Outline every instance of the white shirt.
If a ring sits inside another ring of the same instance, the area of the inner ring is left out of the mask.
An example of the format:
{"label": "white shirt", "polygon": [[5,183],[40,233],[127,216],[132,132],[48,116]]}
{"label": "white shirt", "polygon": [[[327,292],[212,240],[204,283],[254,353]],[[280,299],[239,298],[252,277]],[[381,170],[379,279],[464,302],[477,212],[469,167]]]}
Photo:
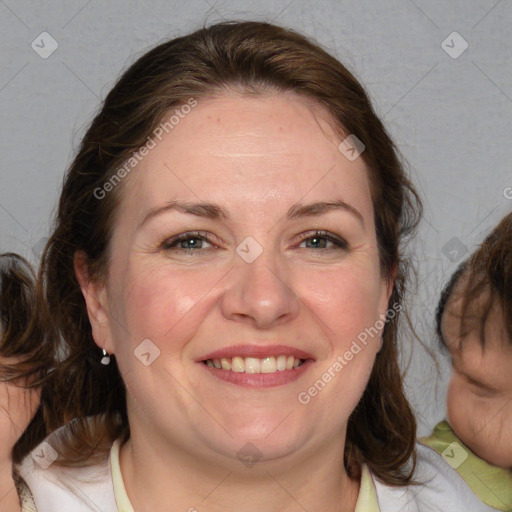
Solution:
{"label": "white shirt", "polygon": [[[125,489],[119,464],[119,443],[115,442],[111,450],[110,458],[101,464],[78,468],[60,467],[55,463],[43,470],[34,455],[42,453],[41,445],[25,458],[19,469],[22,476],[32,492],[38,512],[134,512]],[[416,486],[392,487],[380,482],[363,466],[360,490],[355,512],[488,512],[496,510],[483,504],[473,493],[461,477],[431,448],[417,444],[417,466],[414,478],[424,484]],[[45,442],[51,442],[51,435]]]}

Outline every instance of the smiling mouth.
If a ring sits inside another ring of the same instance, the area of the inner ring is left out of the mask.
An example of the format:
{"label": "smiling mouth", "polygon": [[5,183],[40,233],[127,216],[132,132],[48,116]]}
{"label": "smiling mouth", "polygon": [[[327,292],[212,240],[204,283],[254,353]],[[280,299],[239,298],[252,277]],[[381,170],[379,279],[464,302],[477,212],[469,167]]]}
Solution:
{"label": "smiling mouth", "polygon": [[260,374],[269,374],[287,370],[292,370],[301,367],[304,363],[306,359],[298,359],[291,355],[281,355],[277,356],[269,356],[264,358],[244,357],[240,357],[236,356],[231,358],[207,359],[202,363],[213,368],[237,373]]}

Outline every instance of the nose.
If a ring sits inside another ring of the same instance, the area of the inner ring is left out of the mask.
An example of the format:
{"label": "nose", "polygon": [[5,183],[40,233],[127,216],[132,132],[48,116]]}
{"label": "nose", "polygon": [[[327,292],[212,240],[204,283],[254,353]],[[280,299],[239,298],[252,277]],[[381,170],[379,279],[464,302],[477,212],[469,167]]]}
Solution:
{"label": "nose", "polygon": [[293,290],[293,285],[286,277],[286,272],[282,265],[278,265],[270,252],[264,251],[253,263],[248,263],[237,257],[234,264],[235,268],[230,273],[230,284],[223,293],[221,305],[223,315],[228,319],[249,324],[259,329],[268,329],[290,321],[296,317],[299,311],[299,298]]}

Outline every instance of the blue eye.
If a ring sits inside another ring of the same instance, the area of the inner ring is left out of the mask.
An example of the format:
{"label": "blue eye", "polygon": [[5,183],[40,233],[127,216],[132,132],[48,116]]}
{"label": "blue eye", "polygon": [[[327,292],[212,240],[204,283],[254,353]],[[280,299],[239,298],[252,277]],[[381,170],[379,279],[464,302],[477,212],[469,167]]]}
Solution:
{"label": "blue eye", "polygon": [[[312,245],[304,248],[311,249],[324,249],[328,250],[333,249],[348,249],[348,245],[346,241],[333,235],[332,235],[325,231],[317,231],[311,232],[304,235],[310,235],[304,237],[301,242],[301,244],[309,241]],[[334,247],[327,247],[327,243],[334,244]]]}
{"label": "blue eye", "polygon": [[[166,239],[161,243],[160,248],[164,251],[183,252],[189,254],[207,249],[218,248],[218,246],[208,240],[208,233],[200,231],[188,232]],[[348,250],[348,243],[343,239],[331,234],[326,231],[315,230],[302,234],[299,245],[306,244],[306,247],[301,247],[306,249],[315,251]]]}
{"label": "blue eye", "polygon": [[187,232],[165,240],[161,246],[162,250],[180,250],[188,252],[193,252],[196,250],[205,248],[203,245],[205,242],[213,246],[208,240],[206,234],[203,232]]}

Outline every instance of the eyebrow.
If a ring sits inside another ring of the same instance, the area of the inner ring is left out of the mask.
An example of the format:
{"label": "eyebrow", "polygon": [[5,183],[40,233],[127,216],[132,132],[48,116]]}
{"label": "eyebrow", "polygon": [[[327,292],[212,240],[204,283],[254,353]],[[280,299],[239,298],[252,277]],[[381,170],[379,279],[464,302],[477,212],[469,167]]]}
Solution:
{"label": "eyebrow", "polygon": [[[197,203],[172,201],[162,206],[156,207],[149,210],[140,224],[138,230],[149,221],[155,217],[170,211],[176,211],[180,213],[187,214],[214,220],[230,220],[229,214],[216,204],[210,203]],[[354,207],[342,200],[335,200],[326,202],[317,202],[308,204],[296,203],[287,211],[286,218],[289,220],[293,220],[306,217],[323,215],[331,211],[339,210],[348,212],[357,218],[364,228],[365,225],[363,215]]]}

